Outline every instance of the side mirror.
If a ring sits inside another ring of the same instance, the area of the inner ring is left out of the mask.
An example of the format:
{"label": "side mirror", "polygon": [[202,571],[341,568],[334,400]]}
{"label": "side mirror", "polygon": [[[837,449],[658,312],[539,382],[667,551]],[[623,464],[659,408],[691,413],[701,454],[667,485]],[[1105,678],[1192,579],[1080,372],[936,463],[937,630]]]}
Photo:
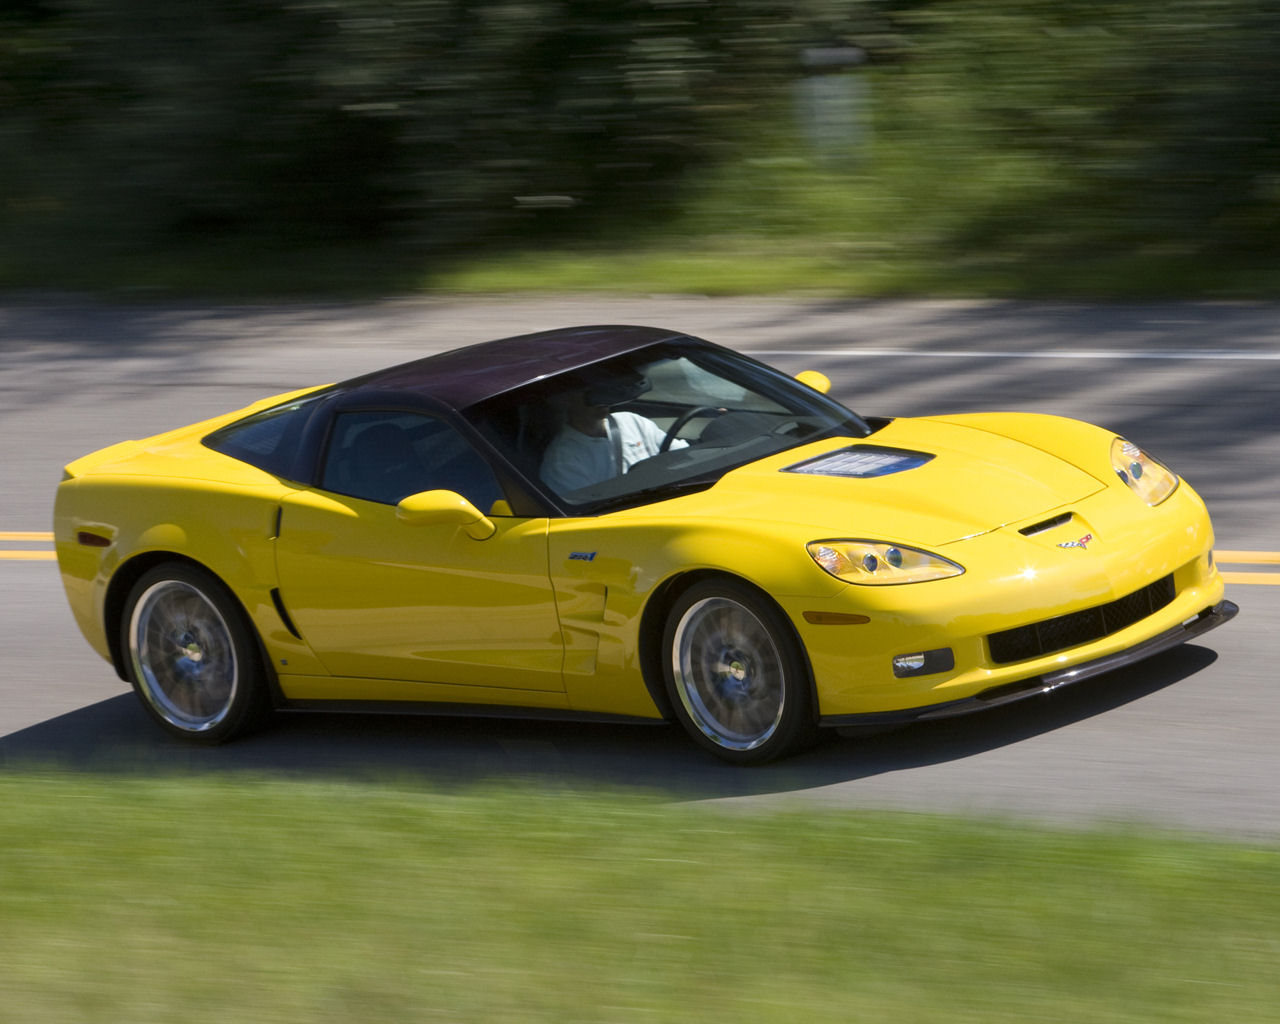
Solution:
{"label": "side mirror", "polygon": [[818,371],[806,370],[795,375],[796,380],[825,395],[829,393],[832,385],[830,379],[824,374]]}
{"label": "side mirror", "polygon": [[477,540],[485,540],[496,532],[496,526],[468,500],[456,492],[444,490],[432,490],[408,495],[398,503],[396,514],[399,521],[412,526],[439,525],[451,525],[460,527],[471,537]]}

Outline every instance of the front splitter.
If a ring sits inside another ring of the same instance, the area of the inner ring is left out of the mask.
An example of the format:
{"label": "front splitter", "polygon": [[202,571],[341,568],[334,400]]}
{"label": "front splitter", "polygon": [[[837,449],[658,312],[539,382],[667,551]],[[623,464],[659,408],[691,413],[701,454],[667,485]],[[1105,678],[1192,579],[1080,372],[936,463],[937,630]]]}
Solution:
{"label": "front splitter", "polygon": [[876,712],[821,717],[819,724],[842,733],[863,734],[868,727],[898,726],[915,722],[963,716],[1046,694],[1089,678],[1125,667],[1187,642],[1229,621],[1240,611],[1235,603],[1225,600],[1212,607],[1207,608],[1191,619],[1131,648],[1068,668],[1001,685],[973,696],[949,702],[887,712]]}

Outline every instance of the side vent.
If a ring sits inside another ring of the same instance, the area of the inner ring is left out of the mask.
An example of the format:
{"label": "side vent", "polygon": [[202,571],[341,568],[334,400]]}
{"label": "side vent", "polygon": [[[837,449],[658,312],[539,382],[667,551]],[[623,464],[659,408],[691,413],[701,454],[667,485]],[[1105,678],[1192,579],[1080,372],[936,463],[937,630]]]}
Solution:
{"label": "side vent", "polygon": [[285,607],[282,597],[278,588],[273,588],[270,592],[273,603],[278,614],[282,622],[291,635],[297,639],[302,640],[301,636],[294,624]]}

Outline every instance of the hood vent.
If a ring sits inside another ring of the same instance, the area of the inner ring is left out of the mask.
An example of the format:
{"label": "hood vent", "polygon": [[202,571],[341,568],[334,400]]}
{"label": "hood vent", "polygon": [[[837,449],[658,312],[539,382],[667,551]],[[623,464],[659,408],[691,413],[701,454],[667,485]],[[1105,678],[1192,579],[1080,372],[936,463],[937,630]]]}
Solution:
{"label": "hood vent", "polygon": [[1068,512],[1022,528],[1018,531],[1023,535],[1030,537],[1051,530],[1072,520],[1073,514]]}
{"label": "hood vent", "polygon": [[917,451],[872,445],[853,445],[783,468],[783,472],[834,477],[859,478],[870,478],[886,476],[917,468],[932,460],[934,455]]}

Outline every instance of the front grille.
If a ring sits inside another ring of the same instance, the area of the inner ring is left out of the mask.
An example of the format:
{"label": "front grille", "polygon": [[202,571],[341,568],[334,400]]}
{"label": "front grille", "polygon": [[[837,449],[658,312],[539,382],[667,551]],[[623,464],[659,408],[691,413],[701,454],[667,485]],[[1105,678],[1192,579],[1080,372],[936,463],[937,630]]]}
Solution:
{"label": "front grille", "polygon": [[1101,639],[1136,623],[1171,603],[1176,595],[1171,574],[1158,581],[1113,602],[989,635],[988,642],[992,660],[998,665],[1030,659]]}

